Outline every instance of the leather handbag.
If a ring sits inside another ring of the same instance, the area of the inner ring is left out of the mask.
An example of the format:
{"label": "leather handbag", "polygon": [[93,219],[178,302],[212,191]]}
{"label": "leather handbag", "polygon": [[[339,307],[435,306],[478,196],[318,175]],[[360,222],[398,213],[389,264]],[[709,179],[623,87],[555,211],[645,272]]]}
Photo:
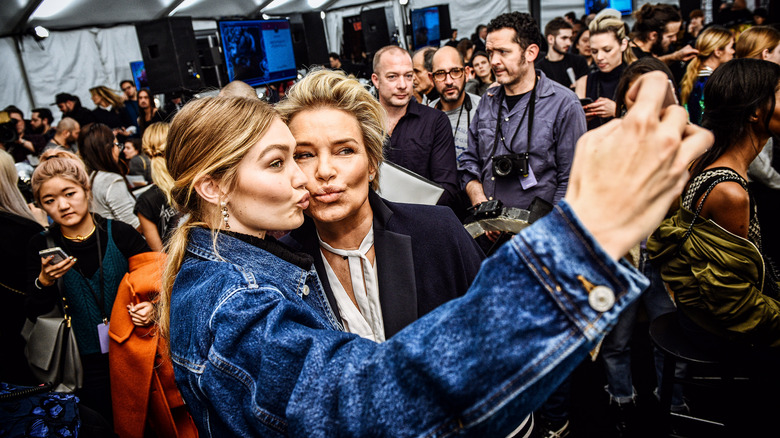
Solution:
{"label": "leather handbag", "polygon": [[34,324],[27,319],[21,334],[27,343],[24,351],[33,374],[40,382],[52,382],[55,386],[54,391],[70,393],[82,387],[83,379],[82,366],[74,331],[71,326],[70,316],[63,312],[57,305],[51,312],[39,316]]}
{"label": "leather handbag", "polygon": [[[54,391],[71,393],[83,386],[83,374],[82,365],[75,334],[71,325],[71,319],[67,312],[67,303],[62,294],[62,283],[61,278],[56,287],[61,297],[54,309],[48,313],[38,316],[35,322],[26,319],[22,332],[22,336],[25,340],[26,344],[24,352],[33,375],[41,382],[54,384]],[[47,232],[47,241],[50,247],[54,246],[51,237]]]}

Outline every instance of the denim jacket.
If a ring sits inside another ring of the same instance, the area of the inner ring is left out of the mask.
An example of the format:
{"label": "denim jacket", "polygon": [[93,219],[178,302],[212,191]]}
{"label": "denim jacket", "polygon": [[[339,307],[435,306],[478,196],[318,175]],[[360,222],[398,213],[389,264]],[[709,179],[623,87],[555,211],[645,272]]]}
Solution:
{"label": "denim jacket", "polygon": [[326,299],[313,266],[300,256],[272,246],[269,251],[220,233],[214,247],[210,231],[198,228],[191,232],[188,253],[173,287],[171,310],[171,350],[177,383],[203,436],[392,436],[396,437],[505,436],[529,413],[541,403],[613,326],[620,312],[647,287],[646,279],[629,265],[615,262],[596,244],[564,201],[553,212],[513,238],[485,262],[468,293],[433,310],[381,344],[342,331]]}

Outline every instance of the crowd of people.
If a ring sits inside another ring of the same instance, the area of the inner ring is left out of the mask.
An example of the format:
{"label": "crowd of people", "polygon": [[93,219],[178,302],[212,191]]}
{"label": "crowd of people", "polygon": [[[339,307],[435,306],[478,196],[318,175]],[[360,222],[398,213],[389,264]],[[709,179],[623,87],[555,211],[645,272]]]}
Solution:
{"label": "crowd of people", "polygon": [[[636,436],[637,393],[632,377],[632,336],[642,308],[650,321],[675,311],[686,336],[709,350],[744,359],[757,387],[780,386],[772,371],[780,362],[780,289],[774,261],[780,256],[778,218],[780,107],[780,32],[770,24],[722,21],[705,23],[699,10],[684,19],[674,5],[647,3],[636,11],[631,29],[617,10],[607,9],[579,20],[572,14],[550,20],[542,30],[530,14],[511,12],[495,17],[468,38],[410,52],[392,44],[375,52],[369,71],[330,54],[330,68],[313,68],[273,103],[261,100],[253,87],[234,80],[215,95],[156,109],[153,93],[122,80],[120,94],[103,85],[89,89],[96,109],[88,110],[70,93],[55,96],[63,117],[55,124],[50,109],[34,109],[29,120],[13,105],[0,112],[0,221],[6,266],[0,285],[7,302],[1,335],[9,359],[0,364],[0,382],[38,385],[28,366],[20,329],[64,302],[76,336],[84,379],[76,392],[86,412],[85,430],[97,436],[371,436],[468,435],[560,438],[578,433],[571,425],[572,372],[590,351],[603,360],[614,436]],[[389,161],[443,188],[437,206],[391,202],[380,197],[380,168]],[[503,207],[544,212],[522,231],[492,230],[473,238],[463,226]],[[765,428],[776,405],[758,399],[746,401],[744,430]],[[672,411],[687,413],[691,408],[682,387],[674,386]],[[63,260],[39,253],[54,246],[65,252]],[[659,388],[663,354],[654,350]],[[355,79],[370,76],[370,87]]]}

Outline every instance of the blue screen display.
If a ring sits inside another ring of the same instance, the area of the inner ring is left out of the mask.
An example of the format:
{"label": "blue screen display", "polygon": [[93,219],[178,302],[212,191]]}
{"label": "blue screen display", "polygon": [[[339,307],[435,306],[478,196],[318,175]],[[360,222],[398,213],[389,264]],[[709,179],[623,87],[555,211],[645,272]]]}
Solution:
{"label": "blue screen display", "polygon": [[289,20],[243,20],[241,21],[219,21],[219,29],[229,80],[241,80],[252,86],[289,80],[297,77],[297,73]]}
{"label": "blue screen display", "polygon": [[130,63],[130,67],[137,91],[138,90],[149,87],[148,82],[147,76],[145,68],[143,61],[135,61]]}
{"label": "blue screen display", "polygon": [[627,15],[633,12],[633,0],[585,0],[585,10],[586,14],[597,13],[603,9],[610,8],[618,10],[623,15]]}
{"label": "blue screen display", "polygon": [[411,11],[411,19],[413,38],[413,45],[415,50],[427,46],[439,47],[440,43],[440,23],[438,7],[427,7],[429,8],[415,9]]}

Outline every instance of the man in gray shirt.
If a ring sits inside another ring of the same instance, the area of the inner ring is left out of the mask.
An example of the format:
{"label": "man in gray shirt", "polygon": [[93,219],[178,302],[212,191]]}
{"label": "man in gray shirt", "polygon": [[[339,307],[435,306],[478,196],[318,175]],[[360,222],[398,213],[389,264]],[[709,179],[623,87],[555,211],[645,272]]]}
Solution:
{"label": "man in gray shirt", "polygon": [[450,46],[443,46],[434,53],[432,64],[433,70],[430,74],[436,89],[441,97],[432,102],[431,106],[446,112],[452,126],[455,143],[455,151],[459,169],[462,155],[468,147],[468,131],[472,118],[480,101],[480,96],[465,92],[466,80],[470,72],[470,67],[466,66],[462,55],[454,48]]}
{"label": "man in gray shirt", "polygon": [[534,69],[534,62],[539,53],[540,33],[535,20],[528,14],[513,12],[498,16],[488,24],[487,47],[492,69],[500,86],[488,89],[482,98],[469,126],[468,148],[460,160],[460,178],[473,206],[495,198],[508,206],[527,209],[536,197],[553,204],[558,202],[566,192],[576,142],[586,130],[585,114],[574,92],[548,78],[540,71]]}

